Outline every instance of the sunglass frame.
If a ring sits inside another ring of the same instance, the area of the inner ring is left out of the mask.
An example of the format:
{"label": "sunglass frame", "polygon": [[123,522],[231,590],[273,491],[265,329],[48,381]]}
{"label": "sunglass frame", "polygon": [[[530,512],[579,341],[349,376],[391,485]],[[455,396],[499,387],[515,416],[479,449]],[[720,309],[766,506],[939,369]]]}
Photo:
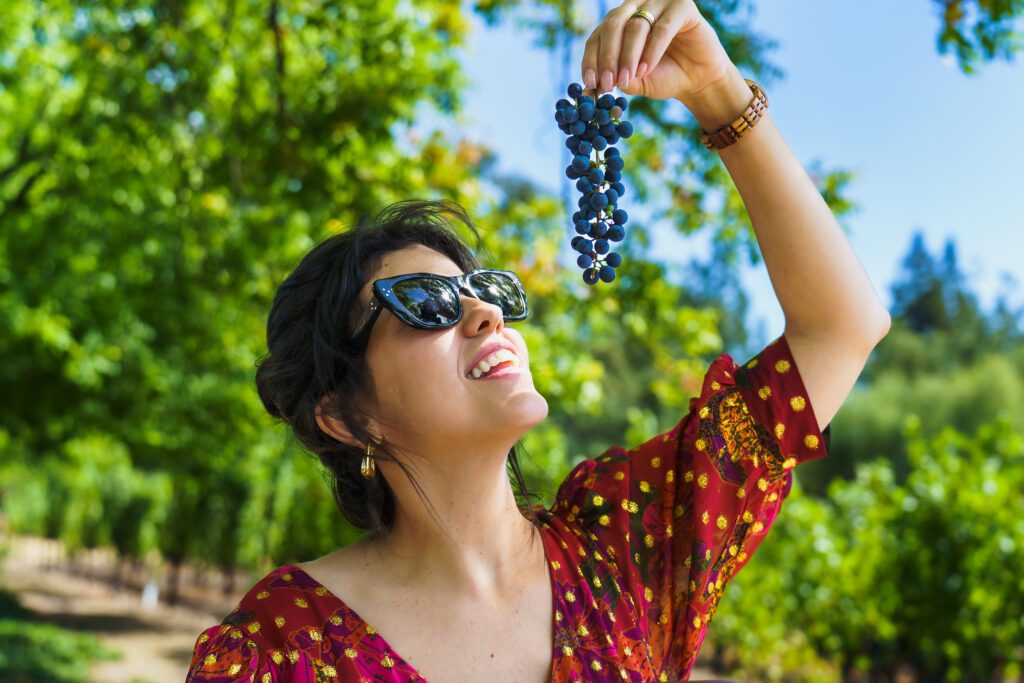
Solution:
{"label": "sunglass frame", "polygon": [[[374,295],[357,325],[352,340],[353,345],[359,345],[364,341],[363,336],[368,334],[380,313],[385,307],[404,323],[416,329],[435,330],[452,327],[462,320],[463,312],[460,295],[464,292],[469,296],[482,300],[469,280],[475,275],[483,273],[494,273],[508,276],[515,285],[523,300],[524,312],[520,315],[511,316],[503,315],[503,319],[507,322],[521,321],[529,316],[529,304],[525,289],[518,277],[513,271],[487,268],[479,268],[460,275],[446,276],[433,273],[411,273],[375,280],[372,287]],[[455,319],[449,324],[427,324],[415,317],[398,299],[393,290],[394,285],[403,281],[417,278],[427,278],[441,281],[455,288],[457,311]]]}

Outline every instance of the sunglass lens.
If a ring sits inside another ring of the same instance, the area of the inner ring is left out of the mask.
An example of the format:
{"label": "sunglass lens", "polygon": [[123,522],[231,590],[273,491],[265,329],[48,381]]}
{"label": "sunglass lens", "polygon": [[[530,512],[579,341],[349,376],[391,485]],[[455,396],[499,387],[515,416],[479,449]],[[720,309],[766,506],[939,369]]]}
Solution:
{"label": "sunglass lens", "polygon": [[526,310],[526,300],[518,284],[511,278],[504,274],[484,272],[472,275],[472,284],[481,300],[497,305],[502,309],[504,318],[512,318],[523,316]]}
{"label": "sunglass lens", "polygon": [[438,326],[451,325],[457,320],[459,308],[459,300],[451,286],[440,280],[428,278],[416,278],[397,282],[393,287],[393,291],[397,298],[413,316],[427,325]]}

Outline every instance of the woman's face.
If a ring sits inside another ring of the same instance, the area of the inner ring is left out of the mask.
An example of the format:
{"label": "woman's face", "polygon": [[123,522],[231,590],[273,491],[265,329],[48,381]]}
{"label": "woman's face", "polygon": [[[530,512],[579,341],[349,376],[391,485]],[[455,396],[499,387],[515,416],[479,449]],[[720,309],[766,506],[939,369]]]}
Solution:
{"label": "woman's face", "polygon": [[[486,457],[490,452],[504,455],[523,434],[547,416],[548,404],[534,388],[526,345],[520,333],[505,324],[500,308],[462,293],[463,318],[453,327],[441,330],[420,330],[404,324],[385,307],[371,329],[366,353],[379,404],[372,411],[385,438],[416,454],[440,454],[451,458]],[[360,295],[361,311],[369,304],[375,279],[417,272],[457,275],[463,272],[450,258],[425,246],[415,245],[383,255],[379,270],[372,275]],[[515,354],[518,364],[491,378],[474,379],[471,372],[483,348],[495,342],[507,347]]]}

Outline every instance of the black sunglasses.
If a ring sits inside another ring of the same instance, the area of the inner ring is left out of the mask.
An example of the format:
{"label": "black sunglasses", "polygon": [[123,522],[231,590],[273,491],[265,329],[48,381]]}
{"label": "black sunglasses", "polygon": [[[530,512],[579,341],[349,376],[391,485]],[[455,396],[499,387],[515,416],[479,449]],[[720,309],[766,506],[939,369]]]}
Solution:
{"label": "black sunglasses", "polygon": [[352,340],[352,345],[360,345],[368,334],[384,306],[404,323],[417,329],[434,330],[452,327],[461,320],[463,312],[460,296],[461,292],[500,307],[505,321],[520,321],[528,316],[528,303],[522,283],[512,270],[476,269],[461,275],[447,276],[429,273],[413,273],[375,280],[373,284],[373,295],[367,308],[357,325]]}

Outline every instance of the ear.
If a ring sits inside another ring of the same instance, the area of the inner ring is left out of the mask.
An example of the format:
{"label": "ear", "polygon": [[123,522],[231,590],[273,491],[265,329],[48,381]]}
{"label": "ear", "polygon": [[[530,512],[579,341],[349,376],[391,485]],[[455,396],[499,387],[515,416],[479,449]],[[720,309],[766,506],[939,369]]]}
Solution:
{"label": "ear", "polygon": [[318,425],[323,432],[341,442],[357,448],[362,448],[363,444],[353,436],[344,422],[333,417],[322,411],[322,407],[327,398],[324,398],[316,408],[316,421]]}

